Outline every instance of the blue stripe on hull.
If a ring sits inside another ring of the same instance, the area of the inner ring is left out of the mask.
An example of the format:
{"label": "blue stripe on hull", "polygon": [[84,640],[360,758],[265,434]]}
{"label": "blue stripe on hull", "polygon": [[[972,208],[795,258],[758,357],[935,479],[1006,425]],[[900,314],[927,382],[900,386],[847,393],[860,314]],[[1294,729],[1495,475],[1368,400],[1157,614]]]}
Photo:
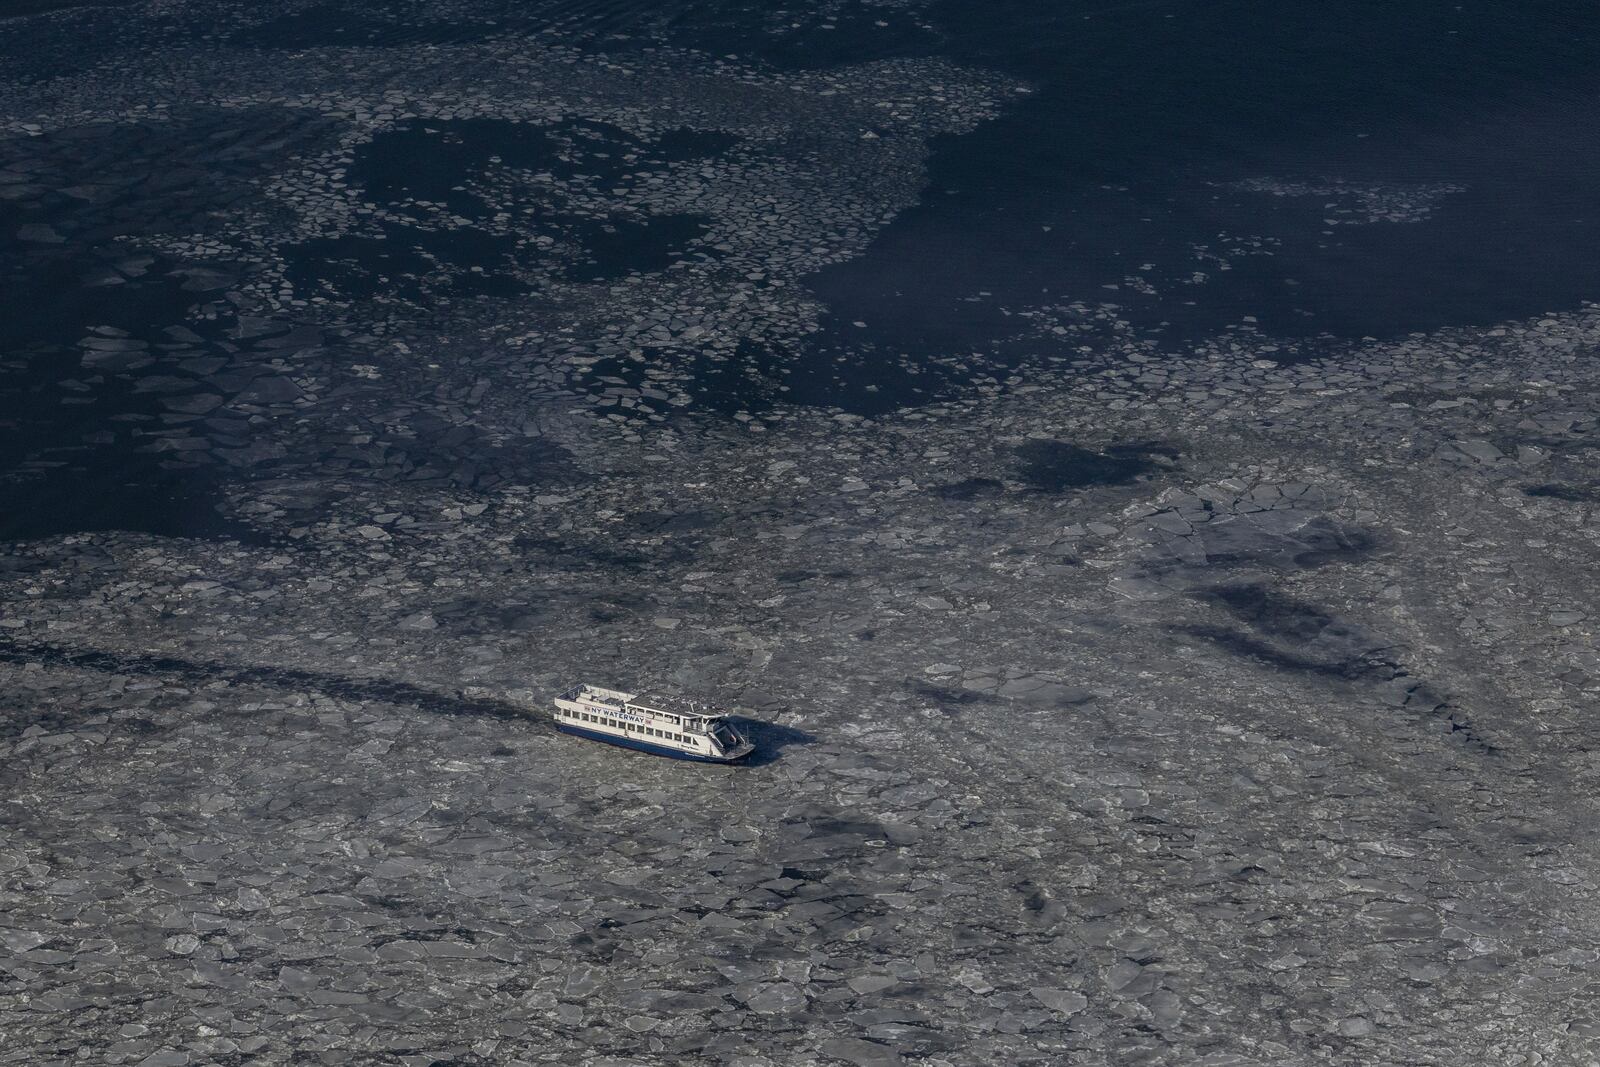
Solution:
{"label": "blue stripe on hull", "polygon": [[557,729],[562,732],[627,748],[676,759],[697,762],[724,763],[735,761],[720,757],[704,755],[625,736],[620,736],[589,730],[566,722],[556,721]]}

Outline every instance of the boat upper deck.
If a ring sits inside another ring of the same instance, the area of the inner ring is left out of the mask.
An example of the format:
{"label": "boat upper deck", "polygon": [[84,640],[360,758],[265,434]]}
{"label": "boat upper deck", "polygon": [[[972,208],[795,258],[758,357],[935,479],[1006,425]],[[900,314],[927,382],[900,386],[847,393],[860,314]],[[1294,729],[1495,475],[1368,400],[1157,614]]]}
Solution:
{"label": "boat upper deck", "polygon": [[710,720],[724,718],[726,713],[704,703],[657,691],[650,691],[636,694],[584,684],[574,686],[561,695],[561,699],[578,700],[618,711],[625,710],[670,716],[682,720]]}
{"label": "boat upper deck", "polygon": [[660,692],[646,692],[633,697],[627,702],[630,706],[675,715],[684,718],[700,718],[707,719],[724,717],[725,712],[700,702]]}

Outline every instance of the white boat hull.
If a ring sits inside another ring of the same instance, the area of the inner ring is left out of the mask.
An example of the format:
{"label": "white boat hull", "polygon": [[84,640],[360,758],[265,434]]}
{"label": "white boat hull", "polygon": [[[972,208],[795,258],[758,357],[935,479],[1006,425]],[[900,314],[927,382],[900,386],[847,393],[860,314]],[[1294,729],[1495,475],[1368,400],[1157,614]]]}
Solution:
{"label": "white boat hull", "polygon": [[628,737],[583,728],[573,724],[557,721],[557,727],[561,732],[670,758],[696,762],[723,763],[735,762],[748,756],[752,748],[729,755],[711,755]]}
{"label": "white boat hull", "polygon": [[723,715],[677,697],[637,697],[632,693],[579,684],[556,697],[554,718],[559,731],[639,751],[695,762],[732,763],[751,755],[754,746],[725,720]]}

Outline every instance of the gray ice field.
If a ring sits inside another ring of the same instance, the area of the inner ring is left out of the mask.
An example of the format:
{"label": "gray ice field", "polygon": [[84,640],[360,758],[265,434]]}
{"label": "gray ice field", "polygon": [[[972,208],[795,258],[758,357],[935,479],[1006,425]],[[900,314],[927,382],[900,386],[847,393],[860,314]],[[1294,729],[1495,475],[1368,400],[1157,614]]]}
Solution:
{"label": "gray ice field", "polygon": [[[993,119],[1024,86],[985,70],[914,58],[793,72],[713,55],[469,33],[467,14],[349,45],[307,45],[304,23],[183,2],[46,13],[0,29],[18,64],[0,96],[0,261],[12,299],[3,313],[7,543],[0,547],[0,1064],[187,1064],[1032,1066],[1580,1065],[1600,1057],[1596,825],[1600,484],[1600,308],[1296,350],[1247,322],[1170,359],[1106,298],[1009,307],[1008,366],[962,350],[934,358],[963,384],[872,417],[783,398],[826,309],[805,288],[808,274],[857,255],[918,196],[929,145]],[[556,734],[548,700],[575,682],[664,686],[732,708],[760,748],[745,766],[691,766]],[[1336,189],[1288,180],[1251,186],[1249,196],[1337,196],[1370,225],[1422,225],[1452,189]],[[62,26],[94,27],[94,62],[61,72]]]}

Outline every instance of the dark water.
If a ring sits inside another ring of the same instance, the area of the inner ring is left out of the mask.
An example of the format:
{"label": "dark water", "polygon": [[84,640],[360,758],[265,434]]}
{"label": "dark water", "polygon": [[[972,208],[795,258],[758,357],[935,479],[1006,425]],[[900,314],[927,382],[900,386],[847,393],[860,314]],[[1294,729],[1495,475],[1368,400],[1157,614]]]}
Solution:
{"label": "dark water", "polygon": [[[380,233],[314,239],[282,251],[289,264],[288,279],[300,290],[360,301],[382,298],[423,307],[443,296],[517,297],[536,290],[541,266],[553,256],[533,242],[540,237],[551,240],[564,265],[553,276],[565,281],[601,281],[662,270],[693,247],[708,227],[700,216],[616,212],[600,219],[544,194],[525,176],[536,173],[625,192],[669,165],[719,156],[736,141],[731,136],[672,129],[649,141],[603,122],[571,121],[542,126],[496,119],[409,122],[381,133],[355,150],[349,174],[367,201],[413,218],[411,225],[385,224]],[[515,200],[523,213],[513,226],[497,219],[505,199]],[[445,207],[455,221],[441,227],[417,203]]]}
{"label": "dark water", "polygon": [[201,390],[224,362],[207,347],[226,342],[217,326],[205,338],[181,326],[196,308],[216,301],[229,276],[226,263],[212,262],[199,274],[177,259],[148,251],[143,241],[167,233],[209,234],[218,231],[226,214],[258,196],[252,181],[273,166],[281,151],[323,144],[330,124],[302,113],[256,110],[200,110],[170,122],[88,125],[39,137],[0,140],[0,167],[11,179],[0,202],[0,282],[7,297],[0,318],[0,540],[25,540],[85,530],[127,529],[165,535],[254,537],[249,528],[226,518],[214,508],[214,476],[181,451],[164,451],[160,438],[204,418],[210,408],[177,411],[167,406],[173,397]]}
{"label": "dark water", "polygon": [[[1244,323],[1279,344],[1279,358],[1308,358],[1345,339],[1490,323],[1574,307],[1600,294],[1600,125],[1600,6],[1557,0],[1464,3],[1351,0],[1266,6],[1234,0],[1122,3],[1105,0],[939,0],[890,6],[856,0],[804,9],[718,0],[392,1],[301,5],[241,27],[189,25],[124,4],[4,23],[0,55],[16,84],[49,85],[102,52],[187,41],[250,55],[324,47],[428,45],[540,34],[600,53],[673,45],[787,70],[824,69],[899,57],[936,57],[1017,77],[1033,89],[970,134],[935,141],[922,200],[883,230],[861,256],[804,279],[828,309],[820,332],[783,351],[747,337],[731,359],[706,359],[686,386],[698,410],[730,414],[783,402],[833,404],[864,414],[929,401],[1026,359],[1105,349],[1108,322],[1174,360]],[[195,110],[160,124],[99,125],[0,143],[0,269],[8,297],[0,332],[0,538],[116,527],[220,537],[241,532],[214,508],[218,468],[149,444],[199,426],[231,447],[247,447],[258,415],[204,409],[223,357],[234,395],[276,348],[254,355],[228,339],[230,264],[212,261],[198,274],[140,244],[163,235],[217,233],[237,211],[264,208],[256,181],[295,154],[323,151],[338,125],[300,112]],[[347,323],[408,314],[448,321],[464,305],[536,299],[551,282],[604,282],[663,270],[685,255],[711,259],[705,218],[621,207],[655,172],[727,156],[736,139],[681,129],[643,139],[601,122],[525,123],[465,119],[404,123],[353,151],[348,180],[388,214],[382,226],[279,248],[295,290],[345,303]],[[1122,477],[1141,457],[1064,453],[1027,459],[1040,482]],[[596,195],[583,205],[542,198],[537,172],[589,185]],[[0,0],[0,18],[79,6],[50,0]],[[192,410],[162,400],[192,387]],[[506,222],[507,190],[523,214]],[[596,370],[626,379],[638,365]]]}
{"label": "dark water", "polygon": [[428,19],[424,5],[388,3],[356,6],[329,2],[285,13],[231,36],[232,42],[238,46],[292,50],[333,47],[387,46],[405,43],[449,44],[476,39],[499,28],[494,21]]}
{"label": "dark water", "polygon": [[135,0],[0,0],[0,20],[75,8],[109,7],[122,6],[133,3]]}
{"label": "dark water", "polygon": [[[1600,221],[1600,128],[1591,122],[1600,94],[1600,5],[1554,0],[1533,3],[1346,0],[1273,6],[1232,1],[941,0],[924,8],[845,3],[820,12],[726,2],[551,4],[532,9],[601,50],[623,50],[660,41],[789,69],[820,69],[901,56],[935,56],[1016,76],[1032,86],[995,121],[937,144],[922,203],[895,220],[864,255],[808,279],[831,313],[786,381],[788,401],[826,403],[865,413],[921,402],[969,384],[971,371],[937,357],[980,352],[989,369],[1048,351],[1051,340],[1020,329],[1016,311],[1043,305],[1104,304],[1175,358],[1245,321],[1280,342],[1279,358],[1314,357],[1328,338],[1390,337],[1448,326],[1483,325],[1576,306],[1600,293],[1600,258],[1592,254]],[[1069,346],[1099,339],[1075,328]]]}
{"label": "dark water", "polygon": [[[1287,338],[1390,336],[1451,325],[1485,324],[1575,306],[1600,292],[1600,261],[1592,253],[1600,222],[1600,132],[1592,121],[1599,84],[1600,7],[1571,3],[1330,3],[1263,6],[1244,3],[1056,4],[1005,0],[984,5],[945,3],[936,10],[942,55],[1024,76],[1038,89],[995,122],[939,146],[923,203],[892,224],[867,255],[827,271],[811,284],[835,312],[824,346],[918,353],[989,348],[1016,328],[1001,311],[1043,303],[1108,302],[1174,352],[1254,315],[1261,331]],[[1406,192],[1453,184],[1419,221],[1354,223],[1338,214],[1354,197],[1325,191],[1338,183]],[[1235,183],[1263,178],[1318,188],[1324,195],[1277,196],[1238,189]],[[1129,275],[1147,280],[1152,294],[1128,286]],[[1250,240],[1265,238],[1270,255],[1253,253]]]}

